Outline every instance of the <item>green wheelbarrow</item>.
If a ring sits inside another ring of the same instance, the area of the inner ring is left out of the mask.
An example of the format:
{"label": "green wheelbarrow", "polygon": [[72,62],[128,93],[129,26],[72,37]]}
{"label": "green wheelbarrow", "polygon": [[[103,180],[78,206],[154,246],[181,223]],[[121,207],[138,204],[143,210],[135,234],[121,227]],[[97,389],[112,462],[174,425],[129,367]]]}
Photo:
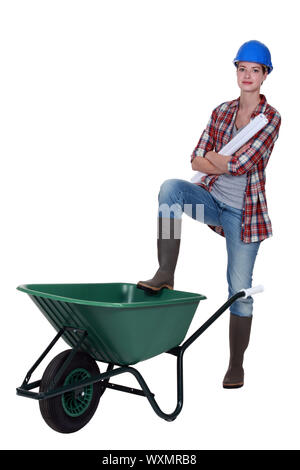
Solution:
{"label": "green wheelbarrow", "polygon": [[[238,298],[247,297],[263,290],[261,286],[240,291],[227,300],[200,328],[184,341],[187,332],[199,303],[205,296],[194,293],[165,289],[153,295],[129,283],[102,283],[100,284],[35,284],[21,285],[17,289],[28,294],[58,333],[28,372],[21,386],[16,389],[18,395],[38,400],[42,417],[51,428],[62,433],[69,433],[77,431],[87,424],[94,414],[105,390],[109,388],[146,397],[156,414],[167,421],[173,421],[181,411],[183,404],[183,356],[186,349]],[[177,357],[177,404],[175,410],[168,414],[162,411],[141,374],[132,365],[158,355],[162,353],[168,353]],[[71,347],[52,359],[40,380],[30,382],[32,374],[61,337]],[[140,387],[139,389],[111,383],[109,379],[123,373],[131,373],[136,379]],[[96,361],[105,362],[107,371],[101,373]]]}

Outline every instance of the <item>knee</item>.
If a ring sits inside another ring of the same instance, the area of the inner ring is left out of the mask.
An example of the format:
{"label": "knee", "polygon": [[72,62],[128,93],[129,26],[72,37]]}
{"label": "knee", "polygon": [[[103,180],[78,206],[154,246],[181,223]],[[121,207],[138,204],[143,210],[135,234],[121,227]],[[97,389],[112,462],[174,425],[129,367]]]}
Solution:
{"label": "knee", "polygon": [[164,181],[160,188],[158,199],[159,203],[159,212],[161,217],[171,217],[180,218],[182,214],[182,200],[179,189],[180,181],[182,180],[174,179],[169,179]]}
{"label": "knee", "polygon": [[165,201],[164,200],[169,198],[172,193],[173,195],[175,191],[176,193],[176,188],[179,180],[175,179],[170,179],[166,180],[161,184],[159,194],[159,200]]}

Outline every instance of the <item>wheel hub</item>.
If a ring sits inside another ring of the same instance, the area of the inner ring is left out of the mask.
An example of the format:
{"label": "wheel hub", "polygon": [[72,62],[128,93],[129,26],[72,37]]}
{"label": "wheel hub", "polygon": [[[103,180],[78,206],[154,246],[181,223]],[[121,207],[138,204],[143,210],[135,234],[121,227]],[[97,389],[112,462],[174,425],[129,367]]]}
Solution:
{"label": "wheel hub", "polygon": [[[93,385],[88,385],[74,391],[67,392],[62,395],[62,405],[66,414],[72,417],[77,417],[81,415],[86,411],[90,404],[92,399],[93,393]],[[85,369],[81,368],[77,368],[72,371],[66,378],[63,385],[74,385],[87,379],[91,377],[90,373]]]}

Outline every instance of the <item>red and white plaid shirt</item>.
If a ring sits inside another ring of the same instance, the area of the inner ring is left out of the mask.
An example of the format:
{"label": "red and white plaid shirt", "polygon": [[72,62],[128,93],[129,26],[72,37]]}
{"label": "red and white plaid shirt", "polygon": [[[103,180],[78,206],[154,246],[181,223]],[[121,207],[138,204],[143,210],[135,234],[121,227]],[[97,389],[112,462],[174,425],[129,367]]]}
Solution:
{"label": "red and white plaid shirt", "polygon": [[[268,124],[249,141],[251,146],[238,157],[234,155],[228,163],[228,171],[233,175],[247,174],[247,183],[245,193],[241,231],[241,240],[247,243],[261,241],[272,236],[272,227],[268,212],[265,191],[265,169],[278,136],[281,123],[281,116],[276,110],[268,104],[264,95],[260,95],[260,101],[250,119],[262,113],[269,119]],[[204,157],[208,151],[220,152],[221,148],[231,139],[233,127],[239,106],[239,99],[223,103],[214,109],[206,128],[203,132],[197,145],[191,157],[191,161],[198,156]],[[208,175],[202,177],[201,183],[196,183],[210,192],[219,175]],[[216,232],[224,236],[224,232],[221,226],[209,226]]]}

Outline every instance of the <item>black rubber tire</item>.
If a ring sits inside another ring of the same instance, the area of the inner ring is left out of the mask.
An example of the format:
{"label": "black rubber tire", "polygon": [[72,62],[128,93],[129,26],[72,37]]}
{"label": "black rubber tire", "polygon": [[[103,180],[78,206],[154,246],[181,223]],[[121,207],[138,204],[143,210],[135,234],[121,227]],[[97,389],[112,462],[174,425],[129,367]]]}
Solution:
{"label": "black rubber tire", "polygon": [[[63,395],[39,401],[40,410],[43,418],[48,425],[57,432],[66,433],[76,432],[88,423],[97,409],[100,398],[103,393],[104,389],[100,381],[92,385],[92,396],[89,404],[84,413],[79,416],[71,416],[66,413],[63,404]],[[66,378],[73,371],[78,368],[86,370],[92,377],[99,375],[100,371],[98,366],[95,360],[85,352],[79,351],[75,355],[71,362],[56,385],[55,389],[63,386]],[[61,367],[72,350],[69,349],[59,354],[50,362],[45,371],[41,380],[39,392],[47,391],[57,372]]]}

